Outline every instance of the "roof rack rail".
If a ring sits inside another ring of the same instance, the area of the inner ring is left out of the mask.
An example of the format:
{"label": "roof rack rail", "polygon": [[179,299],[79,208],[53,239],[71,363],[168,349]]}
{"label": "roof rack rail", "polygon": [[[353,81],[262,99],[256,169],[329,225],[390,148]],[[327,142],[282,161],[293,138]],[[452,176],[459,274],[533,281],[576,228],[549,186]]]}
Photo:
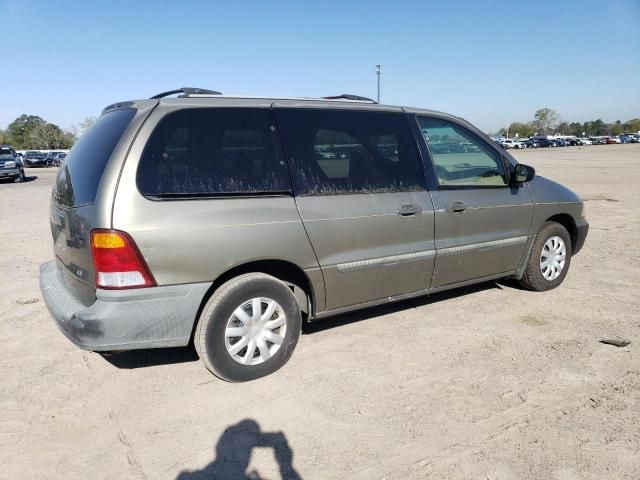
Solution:
{"label": "roof rack rail", "polygon": [[210,90],[201,88],[187,87],[183,87],[178,89],[164,92],[158,94],[149,98],[152,99],[158,99],[166,97],[173,94],[182,93],[186,96],[197,94],[218,95],[222,95],[222,93],[218,91]]}
{"label": "roof rack rail", "polygon": [[328,96],[322,97],[323,99],[332,100],[339,100],[341,99],[355,101],[361,101],[366,102],[377,103],[376,101],[370,98],[362,96],[350,94],[340,94],[342,95],[332,96]]}

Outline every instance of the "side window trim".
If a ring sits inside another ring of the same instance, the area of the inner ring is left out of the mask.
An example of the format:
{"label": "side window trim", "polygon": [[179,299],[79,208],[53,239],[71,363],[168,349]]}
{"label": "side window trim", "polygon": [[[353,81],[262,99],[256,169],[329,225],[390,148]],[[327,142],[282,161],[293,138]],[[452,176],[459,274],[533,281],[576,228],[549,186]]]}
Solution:
{"label": "side window trim", "polygon": [[431,191],[440,189],[435,168],[432,158],[430,150],[419,127],[418,117],[424,115],[418,115],[409,113],[407,115],[414,138],[417,145],[421,160],[425,177],[425,181],[427,190]]}
{"label": "side window trim", "polygon": [[291,188],[291,196],[295,198],[301,195],[300,194],[295,176],[295,167],[292,156],[291,156],[284,138],[283,131],[277,115],[278,107],[275,103],[272,103],[269,108],[274,122],[282,150],[284,154],[289,177],[289,184]]}
{"label": "side window trim", "polygon": [[443,120],[453,124],[463,129],[468,132],[485,146],[494,151],[499,157],[508,180],[511,174],[512,164],[505,157],[497,146],[487,141],[467,126],[449,117],[431,114],[414,114],[412,123],[414,134],[418,140],[418,144],[428,162],[430,175],[427,181],[430,190],[463,190],[486,189],[510,188],[509,182],[503,185],[442,185],[439,183],[431,149],[420,128],[419,119],[424,118],[438,120]]}

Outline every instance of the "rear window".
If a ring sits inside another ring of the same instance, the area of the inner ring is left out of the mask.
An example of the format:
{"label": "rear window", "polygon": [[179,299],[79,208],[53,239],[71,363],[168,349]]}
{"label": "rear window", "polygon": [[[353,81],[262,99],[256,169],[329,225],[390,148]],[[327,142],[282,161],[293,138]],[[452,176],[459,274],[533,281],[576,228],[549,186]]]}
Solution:
{"label": "rear window", "polygon": [[113,111],[100,116],[93,126],[78,139],[66,157],[65,165],[59,171],[54,192],[57,202],[63,205],[73,207],[94,203],[100,181],[107,162],[124,131],[135,114],[136,109],[128,108]]}
{"label": "rear window", "polygon": [[209,108],[205,109],[184,109],[169,114],[162,119],[152,134],[145,148],[137,173],[137,184],[141,193],[145,196],[167,198],[230,195],[281,194],[291,190],[289,173],[273,114],[270,110],[247,108]]}

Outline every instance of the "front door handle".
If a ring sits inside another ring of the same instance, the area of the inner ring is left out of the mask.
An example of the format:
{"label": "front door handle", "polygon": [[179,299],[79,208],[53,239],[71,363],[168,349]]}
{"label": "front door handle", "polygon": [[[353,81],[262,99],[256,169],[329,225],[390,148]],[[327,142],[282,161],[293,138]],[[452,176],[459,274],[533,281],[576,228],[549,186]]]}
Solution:
{"label": "front door handle", "polygon": [[461,201],[454,201],[449,203],[446,207],[447,211],[457,214],[462,214],[467,209],[467,205],[465,202]]}
{"label": "front door handle", "polygon": [[414,204],[402,204],[397,210],[397,214],[403,216],[411,216],[416,215],[422,212],[422,208],[418,205]]}

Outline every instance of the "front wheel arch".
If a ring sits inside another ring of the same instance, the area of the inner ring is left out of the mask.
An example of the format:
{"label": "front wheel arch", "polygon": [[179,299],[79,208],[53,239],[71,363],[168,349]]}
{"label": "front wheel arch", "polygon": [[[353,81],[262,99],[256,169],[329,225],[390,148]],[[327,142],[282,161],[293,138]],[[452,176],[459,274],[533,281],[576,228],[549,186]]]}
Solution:
{"label": "front wheel arch", "polygon": [[[558,222],[552,221],[547,221],[541,227],[535,238],[533,245],[525,266],[522,276],[517,279],[518,284],[526,290],[542,292],[555,288],[561,284],[566,276],[571,264],[572,251],[571,238],[569,233],[565,227]],[[562,240],[566,253],[562,254],[562,262],[560,275],[551,279],[545,278],[541,268],[541,252],[548,240],[555,236],[559,236]]]}
{"label": "front wheel arch", "polygon": [[571,241],[572,253],[575,248],[577,239],[577,228],[576,223],[574,217],[568,214],[557,214],[548,218],[545,222],[553,222],[557,223],[561,225],[566,229],[569,234]]}

